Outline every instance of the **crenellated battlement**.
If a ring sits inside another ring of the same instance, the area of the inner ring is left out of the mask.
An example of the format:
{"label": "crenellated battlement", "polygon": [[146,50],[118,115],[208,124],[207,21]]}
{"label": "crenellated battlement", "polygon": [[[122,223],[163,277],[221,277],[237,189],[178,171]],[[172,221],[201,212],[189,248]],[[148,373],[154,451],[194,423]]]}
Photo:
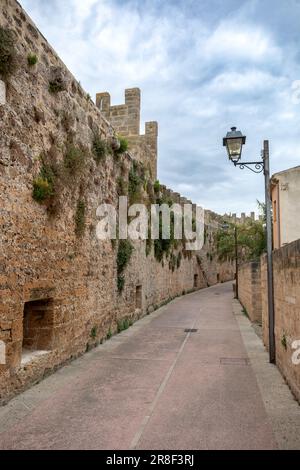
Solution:
{"label": "crenellated battlement", "polygon": [[150,171],[153,181],[157,176],[157,148],[158,126],[156,121],[145,122],[145,133],[140,135],[140,121],[141,99],[141,93],[139,88],[131,88],[125,90],[125,103],[111,106],[111,95],[107,92],[96,93],[96,105],[105,118],[109,121],[119,135],[127,138],[129,145],[129,150],[134,154],[136,159],[142,162]]}
{"label": "crenellated battlement", "polygon": [[254,211],[249,213],[251,214],[249,215],[243,212],[239,217],[236,213],[228,214],[226,214],[223,216],[226,221],[236,224],[243,224],[250,221],[260,220],[264,219],[262,215],[259,215],[257,219],[256,215]]}

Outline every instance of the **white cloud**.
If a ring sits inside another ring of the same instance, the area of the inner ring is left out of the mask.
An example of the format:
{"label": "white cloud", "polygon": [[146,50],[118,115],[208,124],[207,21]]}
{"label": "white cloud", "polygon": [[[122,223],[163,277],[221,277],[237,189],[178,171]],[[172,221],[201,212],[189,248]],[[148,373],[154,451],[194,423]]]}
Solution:
{"label": "white cloud", "polygon": [[267,33],[258,27],[241,24],[239,18],[238,20],[222,22],[218,28],[214,31],[208,39],[203,51],[207,58],[235,61],[251,62],[255,63],[276,58],[276,60],[280,59],[281,52],[279,48],[275,46]]}
{"label": "white cloud", "polygon": [[247,0],[239,3],[233,0],[227,0],[226,5],[214,0],[190,1],[169,2],[117,0],[84,0],[47,1],[23,0],[24,6],[70,69],[91,95],[99,91],[110,91],[113,104],[123,103],[125,87],[140,86],[142,93],[142,115],[145,120],[159,120],[159,178],[167,185],[183,192],[208,208],[224,212],[250,211],[255,208],[257,198],[263,199],[263,181],[259,176],[235,169],[227,160],[222,145],[222,137],[232,125],[237,125],[248,136],[243,158],[259,158],[262,139],[271,139],[271,166],[274,172],[299,163],[300,105],[292,100],[292,82],[300,79],[300,45],[295,40],[297,6],[293,16],[292,5],[286,14],[284,9],[278,14],[270,9],[269,0],[262,2]]}

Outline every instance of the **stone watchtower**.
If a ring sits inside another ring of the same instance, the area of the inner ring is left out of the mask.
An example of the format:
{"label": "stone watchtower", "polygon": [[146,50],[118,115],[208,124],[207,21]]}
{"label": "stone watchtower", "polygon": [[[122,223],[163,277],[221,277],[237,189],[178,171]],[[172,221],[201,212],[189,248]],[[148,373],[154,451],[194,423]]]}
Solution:
{"label": "stone watchtower", "polygon": [[127,138],[129,145],[129,150],[133,155],[135,159],[141,162],[149,169],[152,179],[155,180],[157,176],[157,148],[158,126],[157,122],[153,121],[145,123],[145,134],[140,134],[140,122],[141,94],[139,88],[125,89],[125,104],[111,106],[111,98],[109,92],[104,92],[96,94],[96,105],[100,110],[103,115],[111,124],[115,129],[118,134]]}

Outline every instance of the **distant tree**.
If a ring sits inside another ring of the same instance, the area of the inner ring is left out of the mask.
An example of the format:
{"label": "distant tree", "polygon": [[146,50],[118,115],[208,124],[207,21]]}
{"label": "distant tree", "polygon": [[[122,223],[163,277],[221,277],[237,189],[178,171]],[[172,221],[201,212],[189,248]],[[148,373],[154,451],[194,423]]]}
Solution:
{"label": "distant tree", "polygon": [[257,201],[257,202],[259,213],[262,217],[263,218],[263,222],[266,223],[266,205],[265,203],[258,200]]}
{"label": "distant tree", "polygon": [[[249,220],[243,224],[237,225],[237,234],[238,256],[239,260],[245,261],[258,259],[262,253],[266,252],[266,238],[264,225],[262,220],[258,221]],[[230,223],[226,224],[226,228],[219,229],[217,233],[217,250],[219,259],[222,260],[228,259],[232,261],[235,257],[235,236],[234,232],[235,228],[234,224]]]}

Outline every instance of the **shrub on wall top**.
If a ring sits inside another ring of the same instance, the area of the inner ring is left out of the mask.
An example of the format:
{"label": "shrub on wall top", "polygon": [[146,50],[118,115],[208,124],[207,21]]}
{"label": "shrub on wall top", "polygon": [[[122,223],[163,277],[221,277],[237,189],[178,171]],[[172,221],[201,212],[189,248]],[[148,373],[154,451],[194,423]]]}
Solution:
{"label": "shrub on wall top", "polygon": [[153,188],[155,193],[159,193],[160,191],[160,184],[159,180],[156,180],[153,185]]}

